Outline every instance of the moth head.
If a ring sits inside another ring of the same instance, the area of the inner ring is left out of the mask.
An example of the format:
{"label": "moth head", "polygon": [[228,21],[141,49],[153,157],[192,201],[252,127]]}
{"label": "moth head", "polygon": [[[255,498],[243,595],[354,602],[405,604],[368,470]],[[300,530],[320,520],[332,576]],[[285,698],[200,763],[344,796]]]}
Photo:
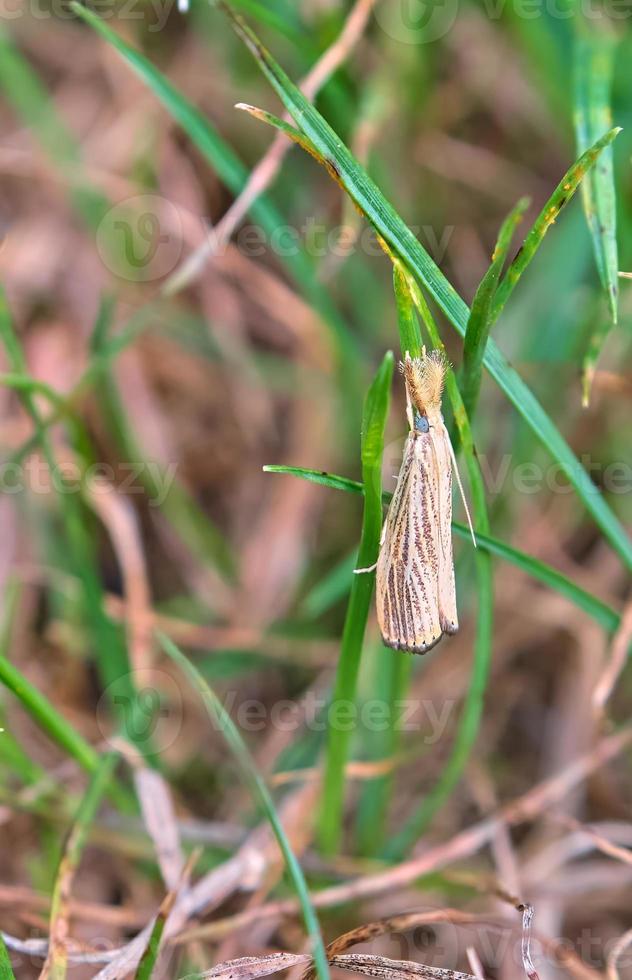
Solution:
{"label": "moth head", "polygon": [[[441,401],[446,374],[449,363],[443,351],[436,349],[426,352],[424,347],[421,358],[411,358],[408,352],[400,368],[404,376],[409,397],[421,420],[421,426],[425,418],[431,426],[441,415]],[[419,431],[425,431],[424,427],[418,426],[416,421],[415,428]]]}

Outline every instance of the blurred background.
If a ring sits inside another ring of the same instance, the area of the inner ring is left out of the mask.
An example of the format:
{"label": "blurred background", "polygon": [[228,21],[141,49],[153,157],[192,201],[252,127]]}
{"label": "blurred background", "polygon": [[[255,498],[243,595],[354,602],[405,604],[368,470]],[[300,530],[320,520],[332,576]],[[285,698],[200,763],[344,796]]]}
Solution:
{"label": "blurred background", "polygon": [[[234,105],[248,102],[282,116],[282,105],[222,13],[198,0],[185,12],[171,0],[93,0],[89,7],[124,46],[120,51],[61,0],[3,0],[0,40],[0,278],[4,287],[0,571],[2,665],[0,763],[0,926],[10,939],[16,977],[40,976],[60,858],[94,759],[83,751],[123,750],[121,799],[106,799],[95,817],[71,888],[69,930],[77,955],[120,948],[152,919],[168,881],[146,813],[162,792],[171,800],[161,819],[187,853],[200,848],[192,875],[208,889],[173,933],[203,929],[169,945],[156,975],[177,977],[233,957],[306,947],[297,910],[257,917],[257,909],[295,895],[255,804],[197,693],[154,641],[156,625],[186,651],[227,707],[271,788],[313,890],[368,879],[456,841],[454,855],[355,900],[352,891],[322,909],[324,939],[404,909],[459,909],[471,924],[427,925],[372,941],[372,952],[473,972],[466,949],[476,947],[486,978],[520,977],[519,918],[507,896],[535,904],[540,977],[604,977],[619,938],[632,928],[630,753],[624,723],[632,705],[632,675],[623,666],[630,638],[628,574],[558,467],[494,382],[485,376],[474,428],[493,537],[555,568],[610,612],[592,614],[516,565],[494,559],[493,657],[480,731],[459,783],[434,820],[391,863],[387,846],[431,791],[451,754],[472,667],[478,598],[471,544],[454,540],[461,631],[421,659],[384,650],[371,612],[360,667],[357,710],[384,697],[391,712],[382,726],[361,712],[353,728],[341,849],[324,855],[313,839],[325,729],[321,715],[334,679],[362,520],[362,497],[261,469],[265,464],[290,464],[361,480],[360,429],[364,394],[386,350],[399,351],[391,266],[369,226],[322,167]],[[581,15],[591,32],[600,9],[545,2],[446,0],[442,3],[242,0],[235,2],[294,81],[304,78],[321,59],[316,104],[468,304],[488,267],[500,224],[521,196],[532,199],[509,258],[577,154],[576,21]],[[630,325],[632,284],[620,280],[619,323],[613,327],[579,193],[555,222],[493,329],[496,341],[544,407],[623,526],[632,520]],[[613,124],[624,127],[613,146],[619,270],[632,270],[632,11],[608,4],[613,70],[607,94]],[[382,483],[392,491],[406,431],[402,382],[396,373],[387,425]],[[502,806],[533,792],[532,804],[469,849],[460,836]],[[146,763],[161,773],[161,789],[137,790],[146,807],[140,816],[129,773],[148,773],[128,744],[146,739]],[[438,311],[437,323],[456,370],[462,362],[462,340]],[[256,204],[238,194],[260,160]],[[588,406],[581,407],[586,356],[596,368]],[[72,977],[95,977],[100,965],[69,965]],[[630,953],[606,975],[632,978]],[[607,682],[614,650],[622,671]],[[136,689],[141,715],[129,708]]]}

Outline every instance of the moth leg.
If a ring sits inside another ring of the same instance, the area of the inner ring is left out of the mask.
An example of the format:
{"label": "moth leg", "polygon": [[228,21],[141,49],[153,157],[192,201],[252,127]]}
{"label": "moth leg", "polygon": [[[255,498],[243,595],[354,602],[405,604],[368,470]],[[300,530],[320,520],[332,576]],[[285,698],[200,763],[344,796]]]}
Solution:
{"label": "moth leg", "polygon": [[[368,573],[374,571],[377,567],[378,561],[376,560],[372,565],[364,568],[358,568],[353,570],[354,574],[359,574]],[[380,549],[382,548],[386,536],[387,522],[385,521],[383,522],[379,545]]]}
{"label": "moth leg", "polygon": [[353,570],[353,574],[363,574],[373,572],[377,567],[378,562],[377,561],[370,566],[361,568],[357,568]]}

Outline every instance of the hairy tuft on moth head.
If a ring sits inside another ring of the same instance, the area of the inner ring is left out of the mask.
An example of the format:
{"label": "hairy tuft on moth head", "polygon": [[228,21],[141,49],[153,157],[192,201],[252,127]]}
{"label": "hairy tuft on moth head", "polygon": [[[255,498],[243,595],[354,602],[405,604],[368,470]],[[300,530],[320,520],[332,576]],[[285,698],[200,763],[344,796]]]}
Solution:
{"label": "hairy tuft on moth head", "polygon": [[424,351],[421,358],[411,358],[407,351],[405,361],[399,366],[403,372],[410,400],[421,417],[427,417],[431,422],[441,414],[441,401],[448,364],[447,358],[442,351],[435,349],[428,353]]}

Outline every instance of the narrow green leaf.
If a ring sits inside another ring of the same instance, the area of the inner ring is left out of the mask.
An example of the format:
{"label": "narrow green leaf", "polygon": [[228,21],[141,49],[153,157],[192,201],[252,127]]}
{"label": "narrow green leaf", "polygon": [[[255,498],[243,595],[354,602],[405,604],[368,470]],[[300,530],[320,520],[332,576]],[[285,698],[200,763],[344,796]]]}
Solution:
{"label": "narrow green leaf", "polygon": [[407,351],[412,358],[421,356],[422,340],[418,322],[411,299],[405,275],[398,263],[396,261],[393,265],[393,286],[396,303],[401,351],[404,359]]}
{"label": "narrow green leaf", "polygon": [[[413,669],[414,656],[396,655],[380,643],[375,651],[377,662],[373,665],[377,670],[374,686],[375,695],[379,700],[386,719],[390,719],[390,724],[366,731],[363,738],[364,759],[373,761],[394,760],[398,754],[402,737],[401,726],[396,723],[408,691]],[[359,852],[369,858],[383,853],[388,831],[388,810],[395,784],[395,770],[367,780],[363,783],[358,801],[356,827],[356,837]]]}
{"label": "narrow green leaf", "polygon": [[[238,34],[248,47],[299,128],[312,142],[322,157],[332,165],[339,181],[380,235],[411,272],[421,281],[460,334],[465,335],[469,313],[468,307],[391,205],[317,110],[300,92],[247,25],[223,0],[217,3],[228,14]],[[509,364],[490,337],[484,356],[485,367],[529,426],[555,459],[606,538],[628,568],[632,571],[632,545],[622,526],[560,433],[530,390]],[[613,130],[596,143],[569,171],[570,181],[564,179],[553,195],[553,210],[543,225],[537,222],[535,235],[527,240],[532,255],[546,230],[588,169],[593,166],[603,148],[616,137],[618,130]],[[498,309],[503,303],[528,262],[518,257],[506,295],[499,290]]]}
{"label": "narrow green leaf", "polygon": [[[236,574],[233,558],[228,543],[220,531],[210,520],[177,476],[168,474],[166,470],[160,470],[155,462],[149,466],[122,401],[110,361],[100,372],[96,380],[96,388],[99,394],[102,408],[112,434],[125,460],[135,467],[138,477],[151,501],[159,507],[167,522],[173,527],[189,549],[204,564],[211,565],[225,580],[231,580]],[[99,317],[91,338],[91,351],[97,359],[105,352],[108,343],[107,328]]]}
{"label": "narrow green leaf", "polygon": [[589,407],[591,390],[599,359],[605,341],[611,330],[613,325],[612,319],[602,319],[597,325],[591,334],[588,345],[582,364],[582,407]]}
{"label": "narrow green leaf", "polygon": [[[583,611],[609,632],[613,632],[619,627],[620,617],[616,611],[549,565],[490,536],[477,531],[476,538],[478,547],[499,557],[522,570],[536,580],[558,592]],[[364,490],[362,483],[333,474],[289,466],[265,467],[270,472],[287,474],[335,489],[358,494],[363,494]],[[469,527],[453,520],[452,526],[454,533],[463,538],[471,541]],[[383,503],[388,504],[392,495],[385,491],[382,495]]]}
{"label": "narrow green leaf", "polygon": [[[590,147],[600,135],[612,126],[611,99],[611,88],[616,41],[613,35],[604,31],[598,22],[589,26],[579,27],[575,38],[574,57],[574,118],[578,153],[582,153]],[[582,184],[582,201],[592,240],[598,272],[605,292],[613,322],[617,323],[618,307],[618,259],[616,235],[616,202],[612,147],[608,146],[604,150],[597,165],[591,170]]]}
{"label": "narrow green leaf", "polygon": [[[208,119],[184,97],[148,59],[128,44],[95,14],[77,2],[71,2],[70,6],[74,13],[86,22],[110,44],[165,107],[174,120],[179,124],[233,194],[238,194],[243,188],[249,176],[249,171],[232,149],[222,138]],[[316,279],[312,263],[303,251],[288,250],[281,258],[287,265],[292,275],[329,327],[343,360],[354,355],[358,346],[344,320],[338,313],[327,292]],[[265,196],[260,196],[251,204],[250,213],[270,235],[287,222]]]}
{"label": "narrow green leaf", "polygon": [[80,764],[87,772],[94,773],[99,764],[99,755],[74,729],[52,705],[6,657],[4,650],[0,655],[0,680],[18,699],[27,712],[51,739]]}
{"label": "narrow green leaf", "polygon": [[63,854],[58,868],[52,895],[49,919],[51,939],[47,961],[50,980],[65,980],[67,973],[68,957],[63,924],[60,937],[55,935],[60,917],[67,922],[69,911],[68,905],[71,882],[78,868],[91,826],[94,820],[103,795],[110,782],[119,753],[110,752],[100,757],[87,789],[78,808],[74,824],[66,841]]}
{"label": "narrow green leaf", "polygon": [[502,224],[492,257],[492,261],[477,289],[469,316],[464,340],[461,388],[465,409],[470,420],[475,410],[480,389],[485,349],[492,324],[492,308],[496,292],[515,230],[530,203],[527,198],[522,198]]}
{"label": "narrow green leaf", "polygon": [[540,246],[548,230],[555,222],[560,213],[575,193],[581,183],[594,169],[606,149],[609,148],[621,129],[614,128],[605,133],[583,152],[567,171],[542,209],[511,264],[497,291],[493,309],[492,322],[499,316],[509,297]]}
{"label": "narrow green leaf", "polygon": [[79,146],[62,121],[44,85],[15,45],[4,28],[0,26],[0,86],[15,112],[33,132],[47,155],[58,168],[64,180],[70,181],[72,201],[90,228],[96,228],[110,205],[106,197],[90,186],[82,170]]}
{"label": "narrow green leaf", "polygon": [[203,700],[212,721],[218,725],[254,795],[262,806],[284,858],[289,875],[297,892],[306,928],[311,941],[312,951],[319,980],[329,980],[329,970],[327,956],[318,920],[301,867],[291,848],[267,786],[260,775],[236,725],[211,687],[196,668],[165,633],[157,632],[157,637],[165,653],[179,665]]}
{"label": "narrow green leaf", "polygon": [[[67,549],[72,571],[82,586],[82,613],[93,640],[96,662],[104,689],[116,682],[133,699],[133,689],[126,648],[119,626],[112,621],[105,611],[104,594],[95,553],[95,542],[85,520],[81,502],[73,492],[66,492],[63,485],[53,480],[63,525],[64,545]],[[0,288],[0,341],[6,349],[10,367],[18,379],[22,377],[24,384],[17,387],[26,411],[33,421],[35,432],[35,444],[40,444],[50,473],[60,475],[49,433],[33,395],[34,383],[26,373],[26,362],[13,326],[4,291]],[[53,392],[52,399],[54,405],[58,407],[59,397]],[[125,711],[121,709],[118,713],[124,718]],[[42,392],[48,393],[46,385]]]}
{"label": "narrow green leaf", "polygon": [[[452,751],[434,786],[400,832],[390,840],[386,854],[396,858],[403,856],[426,829],[433,817],[445,804],[456,787],[474,747],[479,731],[490,670],[493,634],[493,571],[490,555],[483,549],[477,549],[474,554],[478,595],[476,629],[472,669],[467,693],[459,719]],[[446,378],[446,389],[452,408],[468,473],[472,496],[473,523],[477,532],[489,534],[489,523],[483,478],[475,450],[469,421],[453,370],[449,368]],[[415,307],[421,317],[433,348],[445,351],[439,332],[420,288],[414,279],[402,267],[401,272],[409,292],[409,305]]]}
{"label": "narrow green leaf", "polygon": [[317,619],[323,615],[335,604],[348,594],[353,580],[353,572],[357,566],[357,551],[355,548],[352,553],[348,554],[326,573],[324,577],[312,587],[301,603],[301,611],[310,618]]}
{"label": "narrow green leaf", "polygon": [[[370,568],[377,560],[382,523],[381,467],[384,444],[384,433],[389,404],[394,360],[392,353],[387,352],[366,396],[363,415],[361,450],[364,497],[363,521],[358,557],[358,568]],[[354,703],[363,642],[374,584],[374,572],[364,572],[354,575],[344,624],[341,648],[333,694],[333,708],[334,716],[338,709]],[[345,770],[350,748],[351,734],[345,727],[331,725],[328,731],[322,801],[319,822],[319,840],[325,853],[336,853],[340,843],[344,800]]]}
{"label": "narrow green leaf", "polygon": [[[519,568],[535,580],[545,585],[566,598],[611,634],[615,632],[620,623],[620,616],[616,611],[592,594],[588,592],[557,570],[536,558],[518,550],[495,538],[477,532],[477,546]],[[453,532],[463,539],[470,539],[469,527],[453,521]]]}
{"label": "narrow green leaf", "polygon": [[282,119],[268,111],[246,103],[236,103],[235,108],[245,112],[254,118],[281,132],[320,162],[323,162],[322,158],[310,140],[303,135],[300,131],[290,125]]}
{"label": "narrow green leaf", "polygon": [[274,473],[289,473],[293,475],[298,475],[302,478],[316,484],[328,486],[337,489],[353,492],[364,493],[363,485],[356,481],[320,470],[314,470],[282,465],[270,464],[263,467],[263,472]]}
{"label": "narrow green leaf", "polygon": [[157,915],[145,950],[142,956],[135,974],[134,980],[151,980],[161,949],[162,939],[166,922],[166,915],[159,911]]}
{"label": "narrow green leaf", "polygon": [[10,959],[2,934],[0,932],[0,980],[15,980],[15,977]]}

